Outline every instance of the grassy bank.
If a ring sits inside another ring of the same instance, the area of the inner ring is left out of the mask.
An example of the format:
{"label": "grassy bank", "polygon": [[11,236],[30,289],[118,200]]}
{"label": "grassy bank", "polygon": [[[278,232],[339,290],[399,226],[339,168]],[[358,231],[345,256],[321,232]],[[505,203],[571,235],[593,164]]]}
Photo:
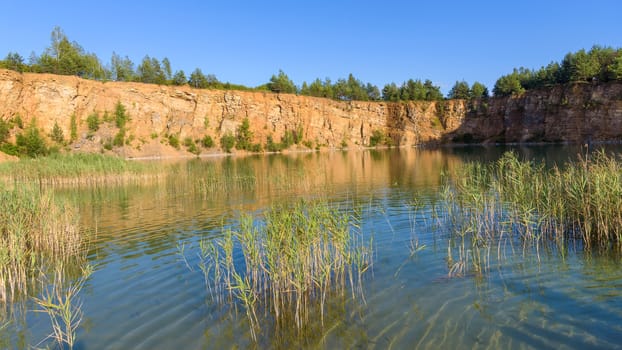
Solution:
{"label": "grassy bank", "polygon": [[468,164],[455,176],[446,192],[448,203],[452,203],[448,211],[457,231],[463,236],[468,236],[472,242],[482,245],[506,236],[517,237],[523,241],[536,243],[553,242],[562,250],[571,242],[580,242],[586,250],[611,250],[622,251],[622,163],[618,158],[599,152],[561,167],[545,168],[543,164],[518,160],[515,154],[507,153],[498,161],[490,165]]}
{"label": "grassy bank", "polygon": [[121,158],[96,154],[72,153],[70,154],[57,154],[49,156],[30,159],[22,159],[17,162],[0,163],[0,179],[11,182],[24,182],[46,184],[66,184],[71,185],[108,184],[121,183],[132,180],[143,180],[157,178],[163,171],[154,163],[130,161]]}

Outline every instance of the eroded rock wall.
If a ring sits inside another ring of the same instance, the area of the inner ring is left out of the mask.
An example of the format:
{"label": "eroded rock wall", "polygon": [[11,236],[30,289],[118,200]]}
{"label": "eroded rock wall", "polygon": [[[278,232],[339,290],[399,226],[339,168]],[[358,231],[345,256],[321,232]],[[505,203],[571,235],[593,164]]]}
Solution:
{"label": "eroded rock wall", "polygon": [[[102,117],[105,112],[112,114],[118,101],[124,104],[131,119],[127,127],[130,144],[124,147],[124,154],[134,156],[161,156],[167,143],[163,141],[164,135],[177,135],[181,141],[187,137],[198,139],[209,134],[217,143],[221,136],[230,133],[234,134],[244,118],[249,119],[255,143],[265,144],[268,134],[278,141],[287,130],[302,131],[302,139],[324,147],[340,147],[344,142],[353,147],[368,145],[372,131],[379,130],[391,137],[393,144],[405,146],[437,141],[446,133],[460,126],[465,109],[464,103],[460,101],[444,102],[440,107],[434,102],[388,103],[381,102],[335,101],[327,99],[266,92],[253,92],[194,89],[187,86],[161,86],[141,83],[101,82],[81,79],[77,77],[45,74],[19,73],[0,69],[0,117],[7,119],[18,114],[28,123],[34,118],[38,126],[48,134],[56,122],[68,137],[70,131],[70,118],[73,113],[77,118],[80,137],[73,146],[87,149],[88,140],[103,143],[105,138],[109,138],[114,130],[105,133],[106,128],[98,135],[88,135],[86,118],[95,111]],[[445,111],[443,118],[437,117],[438,107]],[[91,144],[89,149],[96,151],[98,146]]]}
{"label": "eroded rock wall", "polygon": [[588,83],[578,83],[530,91],[518,97],[496,98],[467,105],[467,112],[460,127],[446,136],[446,140],[458,142],[562,142],[611,141],[622,141],[622,85],[618,82],[596,84]]}
{"label": "eroded rock wall", "polygon": [[103,146],[118,131],[112,122],[107,123],[96,133],[88,132],[86,119],[91,113],[112,114],[118,101],[124,104],[131,119],[127,126],[127,145],[112,149],[116,153],[130,157],[176,155],[187,153],[183,146],[178,150],[168,145],[167,135],[197,140],[209,134],[216,143],[215,148],[202,153],[217,153],[219,138],[228,133],[234,134],[244,119],[249,118],[254,143],[264,144],[270,134],[276,142],[288,131],[301,132],[303,141],[309,144],[339,148],[345,143],[350,147],[363,147],[369,144],[372,133],[378,130],[389,136],[392,144],[403,146],[441,142],[563,142],[606,141],[622,140],[622,83],[576,84],[531,91],[517,97],[499,98],[470,102],[459,100],[432,102],[420,101],[405,103],[343,101],[266,92],[253,92],[194,89],[187,86],[161,86],[149,84],[84,80],[77,77],[26,73],[0,70],[0,118],[7,119],[19,114],[26,124],[33,120],[48,135],[56,122],[63,130],[67,139],[70,134],[70,117],[75,114],[80,136],[68,148],[90,152],[103,151]]}

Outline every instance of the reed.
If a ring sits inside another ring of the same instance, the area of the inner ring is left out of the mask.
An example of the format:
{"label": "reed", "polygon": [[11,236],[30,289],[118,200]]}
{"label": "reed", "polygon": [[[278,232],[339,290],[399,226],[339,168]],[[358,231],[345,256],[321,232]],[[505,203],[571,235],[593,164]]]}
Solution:
{"label": "reed", "polygon": [[[326,301],[335,293],[344,293],[349,285],[353,295],[362,293],[361,279],[371,265],[371,245],[362,236],[352,215],[330,206],[325,202],[310,202],[302,201],[288,206],[276,206],[266,211],[259,219],[248,215],[242,215],[236,228],[226,228],[220,238],[201,241],[201,263],[208,289],[216,302],[239,304],[243,306],[249,322],[253,339],[257,340],[257,334],[262,325],[258,315],[269,315],[277,328],[294,326],[302,333],[318,313],[323,325]],[[235,258],[241,252],[242,262]]]}
{"label": "reed", "polygon": [[23,159],[17,162],[5,163],[0,163],[0,178],[6,183],[37,183],[43,185],[86,185],[124,183],[133,180],[145,180],[160,177],[163,173],[161,166],[152,163],[131,161],[116,157],[97,154],[72,153],[68,154],[57,154],[46,157]]}
{"label": "reed", "polygon": [[17,186],[12,189],[6,189],[0,185],[0,302],[11,302],[28,293],[28,289],[36,278],[37,269],[43,265],[77,256],[83,254],[83,237],[78,228],[78,220],[75,209],[56,200],[49,191],[41,191],[28,186]]}
{"label": "reed", "polygon": [[580,241],[587,250],[611,250],[622,251],[622,178],[622,164],[618,158],[600,152],[582,157],[579,161],[571,162],[563,167],[556,166],[547,169],[544,165],[528,161],[521,161],[512,153],[507,153],[496,162],[489,165],[467,164],[448,184],[445,201],[448,205],[447,212],[454,231],[463,236],[468,235],[471,242],[477,245],[488,245],[495,240],[500,244],[501,238],[519,238],[522,243],[534,243],[537,250],[544,243],[553,242],[562,252],[570,241]]}
{"label": "reed", "polygon": [[92,272],[92,267],[89,265],[85,265],[78,278],[69,281],[63,264],[59,262],[56,266],[53,272],[53,277],[51,282],[46,274],[42,274],[41,281],[43,285],[41,297],[35,297],[34,301],[40,308],[35,311],[47,314],[50,320],[52,327],[52,332],[44,341],[48,339],[52,339],[62,348],[69,347],[69,349],[73,349],[75,342],[77,329],[81,323],[83,318],[82,305],[78,298],[78,294],[82,289]]}

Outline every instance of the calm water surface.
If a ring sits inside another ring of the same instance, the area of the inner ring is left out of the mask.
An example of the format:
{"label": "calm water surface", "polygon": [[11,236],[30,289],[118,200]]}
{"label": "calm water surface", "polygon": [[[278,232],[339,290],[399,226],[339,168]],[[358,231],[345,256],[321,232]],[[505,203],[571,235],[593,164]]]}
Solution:
{"label": "calm water surface", "polygon": [[[571,247],[563,255],[553,249],[529,250],[504,243],[500,257],[497,246],[486,252],[487,264],[482,274],[466,271],[460,276],[449,277],[448,246],[455,256],[455,242],[451,243],[439,193],[443,179],[467,161],[488,162],[497,159],[506,148],[467,147],[436,150],[395,150],[319,153],[185,161],[173,164],[174,172],[163,181],[122,187],[57,190],[80,205],[83,224],[96,231],[88,257],[95,270],[80,295],[85,318],[77,336],[79,349],[188,349],[249,347],[270,348],[462,348],[580,348],[616,348],[622,343],[622,262],[619,257],[598,257],[583,253],[579,247]],[[216,306],[208,296],[202,275],[196,267],[199,239],[221,235],[221,226],[234,223],[241,212],[259,213],[274,204],[302,199],[323,198],[341,209],[359,213],[363,235],[374,240],[374,268],[364,276],[364,300],[349,293],[334,296],[328,303],[327,321],[301,340],[295,338],[295,329],[273,329],[266,320],[257,344],[253,344],[244,314]],[[46,315],[28,312],[23,323],[4,329],[10,333],[10,347],[25,348],[42,340],[50,330]],[[554,147],[516,148],[521,157],[561,164],[581,152],[577,147]],[[187,262],[180,256],[180,247],[184,245]],[[419,249],[412,255],[413,245]]]}

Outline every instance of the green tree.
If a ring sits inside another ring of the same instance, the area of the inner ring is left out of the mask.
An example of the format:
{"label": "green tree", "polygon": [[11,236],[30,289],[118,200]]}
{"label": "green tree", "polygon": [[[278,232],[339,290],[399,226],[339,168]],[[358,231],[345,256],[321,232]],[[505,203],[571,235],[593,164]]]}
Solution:
{"label": "green tree", "polygon": [[517,69],[515,69],[513,73],[508,75],[503,76],[497,80],[493,89],[494,96],[499,97],[515,95],[519,95],[526,91],[521,84]]}
{"label": "green tree", "polygon": [[440,87],[438,86],[433,85],[432,81],[428,79],[424,81],[424,88],[426,92],[426,96],[425,100],[430,101],[442,100],[443,99],[443,95],[440,90]]}
{"label": "green tree", "polygon": [[172,79],[172,84],[178,86],[183,85],[188,83],[186,76],[183,70],[176,71]]}
{"label": "green tree", "polygon": [[220,142],[221,147],[225,152],[230,153],[235,144],[236,140],[235,135],[234,137],[231,133],[227,133],[221,137]]}
{"label": "green tree", "polygon": [[130,121],[131,120],[128,114],[127,114],[125,106],[119,101],[115,106],[115,123],[118,128],[123,129],[124,129],[126,123]]}
{"label": "green tree", "polygon": [[612,80],[622,80],[622,52],[615,57],[615,58],[611,64],[607,67],[609,78]]}
{"label": "green tree", "polygon": [[214,142],[211,136],[210,135],[206,135],[201,139],[201,143],[203,147],[207,148],[211,148],[214,146]]}
{"label": "green tree", "polygon": [[191,87],[198,88],[207,88],[208,86],[208,82],[206,77],[199,68],[196,68],[191,74],[188,83]]}
{"label": "green tree", "polygon": [[57,122],[55,122],[51,132],[50,136],[52,140],[59,144],[63,144],[65,142],[63,130],[61,129]]}
{"label": "green tree", "polygon": [[70,42],[68,38],[60,27],[55,27],[52,32],[51,37],[51,44],[41,56],[37,60],[38,69],[43,72],[66,75],[76,75],[87,78],[94,79],[106,79],[107,73],[101,63],[95,54],[86,53],[82,47],[77,42]]}
{"label": "green tree", "polygon": [[99,130],[100,123],[100,119],[98,114],[94,112],[90,114],[87,118],[87,124],[90,132],[95,132]]}
{"label": "green tree", "polygon": [[248,118],[244,118],[241,124],[236,131],[236,142],[235,147],[240,150],[249,150],[252,144],[252,140],[253,134],[250,130],[250,124]]}
{"label": "green tree", "polygon": [[172,71],[170,62],[168,58],[166,57],[164,57],[162,61],[162,70],[164,74],[165,83],[169,84],[167,83],[172,80]]}
{"label": "green tree", "polygon": [[296,93],[297,89],[295,85],[291,79],[280,69],[278,75],[272,75],[268,84],[267,85],[269,90],[275,92],[280,93],[278,92],[285,93]]}
{"label": "green tree", "polygon": [[22,72],[27,68],[25,64],[24,65],[24,60],[22,56],[17,53],[9,52],[3,61],[0,61],[0,68],[3,68],[13,70],[18,72]]}
{"label": "green tree", "polygon": [[448,94],[448,98],[451,99],[462,99],[467,100],[471,97],[470,90],[468,83],[464,81],[456,81],[456,82],[449,92]]}
{"label": "green tree", "polygon": [[111,67],[112,79],[119,81],[132,81],[136,79],[136,74],[134,70],[134,64],[127,56],[123,58],[114,52],[113,52],[111,60]]}
{"label": "green tree", "polygon": [[472,99],[488,98],[489,96],[489,92],[487,88],[484,84],[481,83],[477,81],[473,83],[469,92],[469,97]]}
{"label": "green tree", "polygon": [[161,64],[158,59],[152,58],[147,55],[143,59],[137,70],[138,79],[144,83],[150,83],[162,85],[166,83],[166,76]]}
{"label": "green tree", "polygon": [[390,83],[390,84],[385,85],[382,90],[382,98],[385,102],[386,101],[396,102],[400,100],[400,90],[398,86],[394,83]]}
{"label": "green tree", "polygon": [[32,123],[23,133],[16,135],[16,145],[20,153],[32,158],[39,156],[48,155],[48,149],[46,144],[39,130],[35,125],[34,119]]}

